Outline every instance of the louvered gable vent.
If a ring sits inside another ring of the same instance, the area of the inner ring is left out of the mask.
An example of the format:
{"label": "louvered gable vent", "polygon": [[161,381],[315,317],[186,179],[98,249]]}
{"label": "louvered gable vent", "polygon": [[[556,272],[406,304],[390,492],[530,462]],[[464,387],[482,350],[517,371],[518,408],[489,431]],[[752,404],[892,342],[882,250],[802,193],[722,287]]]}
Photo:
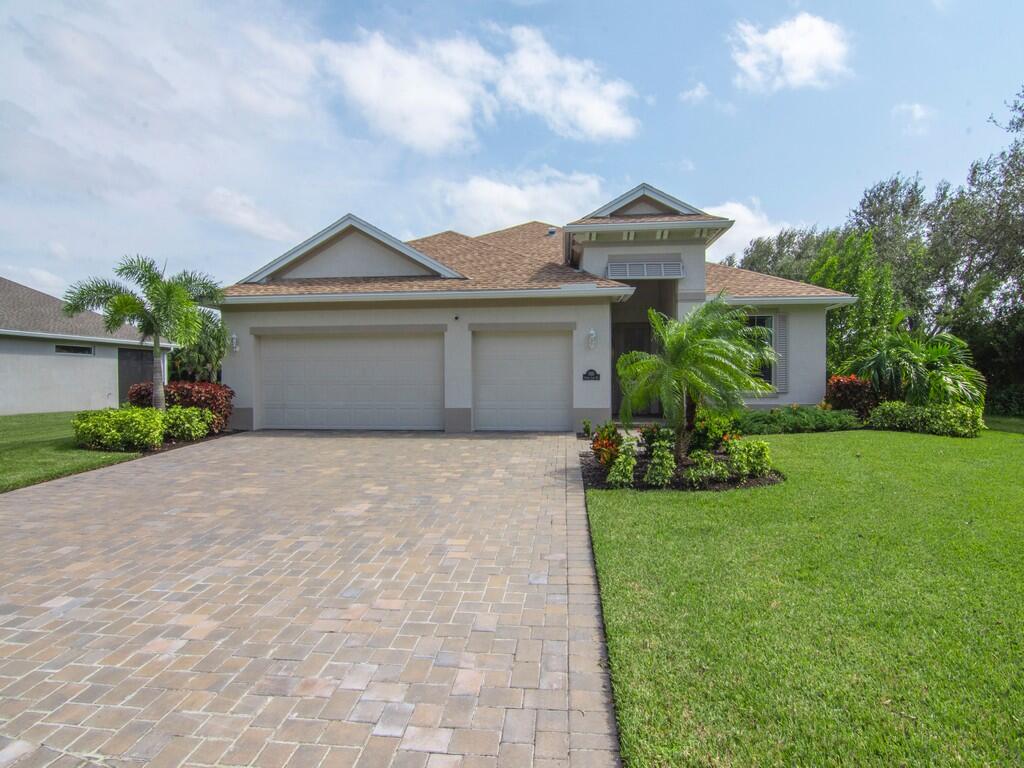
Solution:
{"label": "louvered gable vent", "polygon": [[610,261],[607,266],[607,277],[611,279],[646,279],[679,278],[683,277],[683,266],[681,261]]}

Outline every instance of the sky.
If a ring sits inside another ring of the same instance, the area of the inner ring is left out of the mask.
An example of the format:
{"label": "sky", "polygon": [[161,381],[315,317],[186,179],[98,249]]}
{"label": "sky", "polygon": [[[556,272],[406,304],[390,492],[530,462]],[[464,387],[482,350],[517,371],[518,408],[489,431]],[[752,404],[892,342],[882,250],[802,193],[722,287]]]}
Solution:
{"label": "sky", "polygon": [[840,224],[866,187],[895,173],[919,174],[929,189],[943,178],[960,184],[970,164],[1009,143],[988,116],[1006,116],[1005,104],[1024,84],[1024,3],[911,0],[884,2],[619,2],[519,0],[500,2],[159,2],[0,0],[0,275],[59,296],[75,280],[109,273],[124,254],[146,254],[173,271],[196,268],[233,283],[350,211],[404,240],[451,228],[472,235],[535,219],[561,225],[582,216],[643,181],[707,211],[734,218],[737,224],[708,253],[717,260],[784,226]]}

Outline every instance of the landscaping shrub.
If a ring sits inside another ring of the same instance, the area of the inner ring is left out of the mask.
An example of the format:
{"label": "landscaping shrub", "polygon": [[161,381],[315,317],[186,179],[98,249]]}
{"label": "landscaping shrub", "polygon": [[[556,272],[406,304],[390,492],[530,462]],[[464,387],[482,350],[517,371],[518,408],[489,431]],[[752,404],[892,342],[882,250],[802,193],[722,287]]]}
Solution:
{"label": "landscaping shrub", "polygon": [[592,426],[592,422],[588,419],[582,419],[582,433],[585,439],[591,439],[593,429]]}
{"label": "landscaping shrub", "polygon": [[[171,406],[196,407],[209,409],[215,416],[210,432],[217,433],[226,429],[232,412],[232,400],[235,393],[231,388],[221,384],[210,382],[196,382],[174,381],[164,386],[166,405]],[[148,382],[136,384],[129,388],[128,399],[132,406],[147,407],[152,406],[152,384]]]}
{"label": "landscaping shrub", "polygon": [[627,439],[622,441],[616,457],[608,474],[606,482],[612,488],[628,488],[633,486],[633,478],[636,465],[636,454],[634,440]]}
{"label": "landscaping shrub", "polygon": [[705,450],[698,449],[688,454],[692,464],[686,471],[686,477],[690,484],[696,487],[704,487],[714,482],[722,482],[729,479],[730,473],[728,465],[724,462],[717,460],[713,454]]}
{"label": "landscaping shrub", "polygon": [[72,421],[72,426],[76,444],[86,448],[110,451],[135,451],[158,448],[164,439],[164,413],[151,408],[124,407],[119,409],[107,409],[96,411],[87,411],[76,414]]}
{"label": "landscaping shrub", "polygon": [[216,418],[214,413],[210,409],[194,407],[170,406],[164,414],[165,435],[167,439],[178,441],[193,441],[201,439],[209,434],[212,425]]}
{"label": "landscaping shrub", "polygon": [[915,406],[899,401],[883,402],[873,410],[866,425],[879,430],[915,432],[955,437],[977,437],[984,426],[981,407],[958,404]]}
{"label": "landscaping shrub", "polygon": [[649,453],[653,450],[654,445],[659,442],[667,442],[671,446],[674,442],[674,434],[669,428],[656,424],[648,424],[640,427],[638,430],[640,438],[645,450]]}
{"label": "landscaping shrub", "polygon": [[771,471],[770,449],[768,443],[762,440],[732,440],[727,443],[726,448],[732,475],[741,480],[767,476]]}
{"label": "landscaping shrub", "polygon": [[595,433],[591,446],[592,451],[602,465],[609,468],[618,456],[620,447],[623,441],[623,436],[619,432],[613,421],[608,421],[598,427]]}
{"label": "landscaping shrub", "polygon": [[862,424],[853,411],[845,410],[828,410],[814,406],[800,406],[795,405],[768,410],[747,410],[740,413],[736,420],[738,431],[746,435],[761,434],[820,432],[858,429]]}
{"label": "landscaping shrub", "polygon": [[878,403],[878,397],[869,381],[851,374],[847,376],[834,375],[828,379],[825,397],[825,402],[835,410],[853,410],[860,419],[866,419],[870,412]]}
{"label": "landscaping shrub", "polygon": [[670,485],[675,475],[676,463],[672,440],[655,440],[649,448],[649,462],[644,477],[644,482],[653,487],[665,488]]}
{"label": "landscaping shrub", "polygon": [[732,436],[742,431],[731,414],[715,412],[702,408],[698,410],[695,425],[695,430],[690,441],[690,450],[714,451],[719,449],[726,435]]}

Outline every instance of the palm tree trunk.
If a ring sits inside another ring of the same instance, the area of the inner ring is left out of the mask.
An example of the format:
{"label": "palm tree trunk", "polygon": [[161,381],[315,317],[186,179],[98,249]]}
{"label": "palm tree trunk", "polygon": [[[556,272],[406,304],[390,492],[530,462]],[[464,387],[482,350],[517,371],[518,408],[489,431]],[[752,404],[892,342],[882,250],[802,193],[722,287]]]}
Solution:
{"label": "palm tree trunk", "polygon": [[675,448],[677,460],[683,459],[687,453],[695,428],[697,404],[687,393],[684,402],[684,417],[676,432],[676,443]]}
{"label": "palm tree trunk", "polygon": [[162,352],[160,346],[159,334],[155,334],[153,341],[152,389],[153,389],[152,403],[154,408],[161,410],[165,410],[165,400],[163,380]]}

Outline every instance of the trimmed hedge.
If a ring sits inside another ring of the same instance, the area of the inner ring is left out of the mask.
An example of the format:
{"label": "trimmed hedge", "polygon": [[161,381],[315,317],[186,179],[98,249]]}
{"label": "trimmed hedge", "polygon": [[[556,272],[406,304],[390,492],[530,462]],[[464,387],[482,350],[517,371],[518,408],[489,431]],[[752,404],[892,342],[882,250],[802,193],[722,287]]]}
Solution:
{"label": "trimmed hedge", "polygon": [[789,433],[801,433],[839,431],[857,429],[861,427],[861,422],[852,410],[829,410],[813,406],[798,406],[794,405],[768,410],[744,410],[736,416],[736,430],[744,435]]}
{"label": "trimmed hedge", "polygon": [[883,402],[873,410],[867,422],[868,427],[879,430],[914,432],[946,436],[972,438],[978,436],[985,427],[981,408],[962,404],[954,404],[915,406],[899,401]]}
{"label": "trimmed hedge", "polygon": [[215,414],[209,409],[194,407],[170,406],[164,414],[165,434],[166,439],[184,442],[199,440],[208,435],[216,418]]}
{"label": "trimmed hedge", "polygon": [[162,444],[164,436],[164,413],[150,408],[125,407],[118,409],[108,409],[78,413],[71,419],[76,444],[89,449],[122,452],[148,450],[155,449]]}
{"label": "trimmed hedge", "polygon": [[[166,405],[171,406],[195,407],[208,409],[214,413],[214,419],[210,431],[216,434],[226,429],[233,409],[232,402],[235,393],[231,388],[221,384],[210,382],[197,382],[173,381],[164,386]],[[152,407],[152,382],[145,382],[130,386],[127,399],[133,406]]]}

